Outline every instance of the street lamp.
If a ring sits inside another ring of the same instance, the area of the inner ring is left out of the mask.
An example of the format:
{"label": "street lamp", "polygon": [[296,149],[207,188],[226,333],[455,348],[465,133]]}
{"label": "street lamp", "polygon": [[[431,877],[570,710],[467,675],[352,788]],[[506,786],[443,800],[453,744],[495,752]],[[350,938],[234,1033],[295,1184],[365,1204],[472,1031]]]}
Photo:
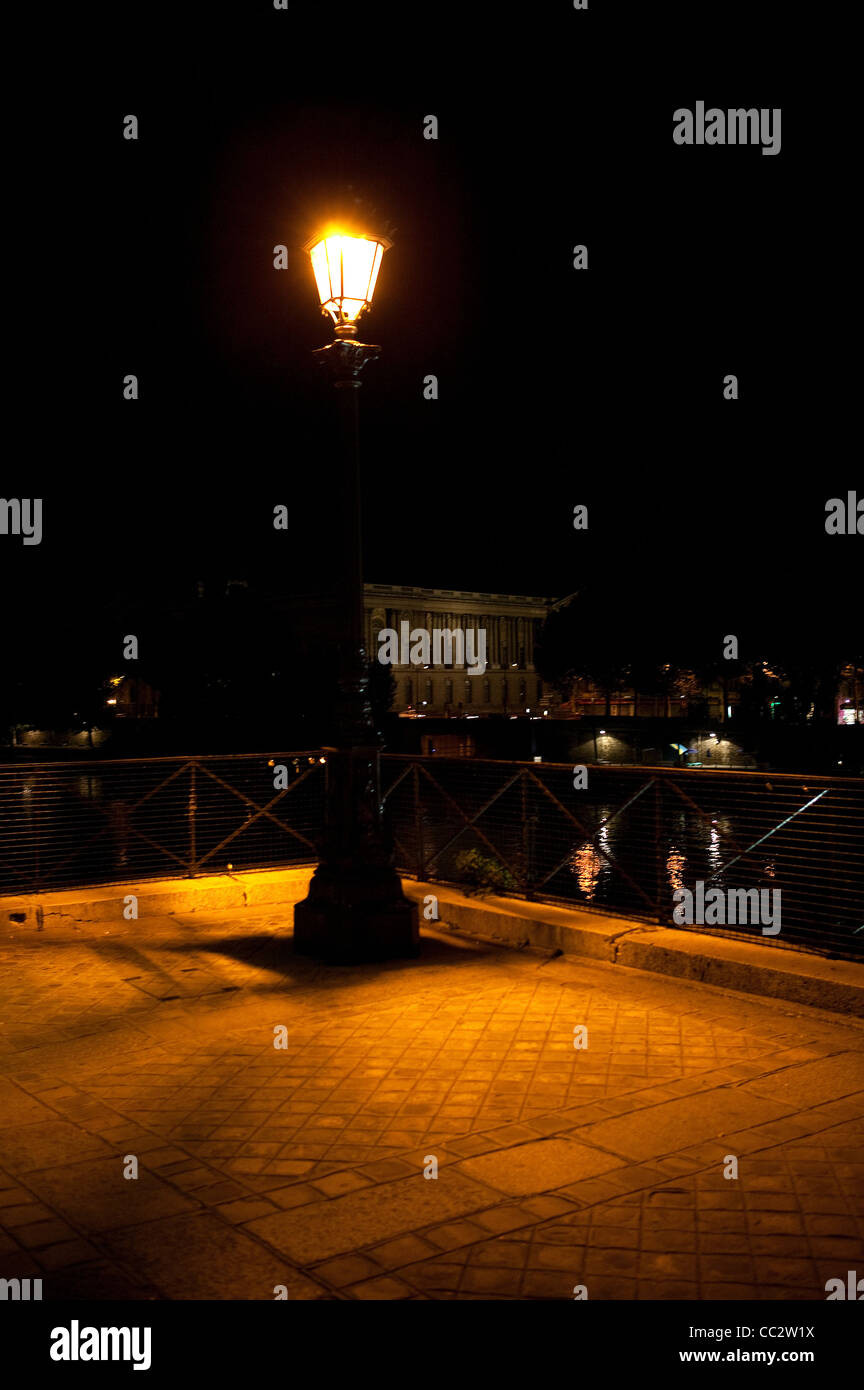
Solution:
{"label": "street lamp", "polygon": [[323,314],[332,316],[337,338],[356,336],[356,320],[364,310],[370,308],[384,252],[393,244],[387,238],[346,235],[341,232],[312,237],[304,249],[309,252]]}
{"label": "street lamp", "polygon": [[333,319],[335,340],[313,354],[326,369],[334,389],[339,423],[328,517],[331,570],[336,591],[338,619],[338,690],[332,746],[326,747],[324,831],[319,862],[311,880],[307,898],[296,904],[294,915],[294,952],[339,964],[418,955],[419,951],[418,907],[404,896],[384,829],[380,785],[380,745],[369,702],[361,544],[358,394],[362,367],[380,354],[379,346],[358,341],[356,320],[370,307],[383,255],[391,243],[385,238],[332,231],[312,238],[304,248],[310,258],[322,311]]}

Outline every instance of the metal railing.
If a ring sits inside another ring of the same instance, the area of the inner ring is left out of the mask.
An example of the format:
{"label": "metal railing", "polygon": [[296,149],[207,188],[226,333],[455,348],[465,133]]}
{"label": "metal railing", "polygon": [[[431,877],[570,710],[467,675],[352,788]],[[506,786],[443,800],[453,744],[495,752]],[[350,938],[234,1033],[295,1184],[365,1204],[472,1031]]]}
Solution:
{"label": "metal railing", "polygon": [[254,755],[208,756],[0,765],[0,893],[12,895],[141,878],[186,876],[315,861],[317,837],[323,814],[323,769],[317,751]]}
{"label": "metal railing", "polygon": [[700,880],[706,902],[711,889],[749,891],[770,890],[763,903],[772,914],[776,901],[771,890],[780,890],[780,932],[763,936],[760,924],[731,926],[724,906],[725,921],[712,925],[709,910],[691,928],[851,957],[864,955],[864,779],[739,772],[590,765],[585,788],[575,789],[572,765],[384,755],[384,792],[400,870],[421,880],[435,879],[675,926],[676,889],[687,888],[693,895]]}
{"label": "metal railing", "polygon": [[[692,923],[695,929],[858,958],[864,953],[864,779],[741,772],[589,765],[586,787],[576,789],[571,765],[386,754],[381,758],[383,801],[398,868],[403,874],[671,925],[677,888],[781,890],[781,931],[767,936],[756,927]],[[302,752],[0,765],[0,894],[14,895],[154,877],[185,876],[316,862],[323,819],[325,775],[322,754],[315,750]]]}

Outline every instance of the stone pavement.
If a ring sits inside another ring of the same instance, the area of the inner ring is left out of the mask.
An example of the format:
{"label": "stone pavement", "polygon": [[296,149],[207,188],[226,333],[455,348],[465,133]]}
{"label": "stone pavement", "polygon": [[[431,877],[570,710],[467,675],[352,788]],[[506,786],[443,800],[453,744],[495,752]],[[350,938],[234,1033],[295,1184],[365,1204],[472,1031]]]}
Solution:
{"label": "stone pavement", "polygon": [[[42,1277],[44,1298],[272,1299],[279,1284],[291,1299],[570,1299],[581,1284],[590,1299],[825,1299],[825,1281],[864,1267],[864,1027],[859,1021],[598,962],[506,948],[427,929],[420,961],[361,967],[322,967],[289,952],[287,908],[182,911],[132,922],[5,926],[0,942],[0,1277]],[[127,1154],[139,1159],[138,1180],[123,1178]],[[738,1179],[722,1176],[727,1154],[739,1158]],[[587,1048],[574,1048],[574,1029],[587,1027]],[[433,1155],[439,1177],[423,1177]]]}

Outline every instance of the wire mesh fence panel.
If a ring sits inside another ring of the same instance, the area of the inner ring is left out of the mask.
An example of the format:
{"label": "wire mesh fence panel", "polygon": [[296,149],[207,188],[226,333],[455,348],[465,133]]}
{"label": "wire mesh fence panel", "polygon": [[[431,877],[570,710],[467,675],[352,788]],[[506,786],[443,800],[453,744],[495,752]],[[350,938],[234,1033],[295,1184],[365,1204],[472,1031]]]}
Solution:
{"label": "wire mesh fence panel", "polygon": [[500,762],[474,759],[385,755],[383,785],[400,869],[419,878],[435,878],[471,888],[552,901],[681,927],[854,957],[864,954],[864,779],[626,767],[590,767],[585,786],[570,765]]}
{"label": "wire mesh fence panel", "polygon": [[132,879],[223,872],[228,868],[247,869],[314,861],[323,813],[323,771],[317,754],[304,753],[122,760],[94,764],[69,763],[0,765],[0,893],[13,894]]}
{"label": "wire mesh fence panel", "polygon": [[[864,952],[864,779],[642,767],[589,767],[586,786],[570,765],[391,755],[381,757],[383,803],[398,869],[411,876],[693,929],[859,958]],[[15,894],[159,876],[184,876],[315,862],[324,814],[325,767],[318,751],[288,753],[0,766],[0,893]],[[689,893],[692,917],[679,921]]]}

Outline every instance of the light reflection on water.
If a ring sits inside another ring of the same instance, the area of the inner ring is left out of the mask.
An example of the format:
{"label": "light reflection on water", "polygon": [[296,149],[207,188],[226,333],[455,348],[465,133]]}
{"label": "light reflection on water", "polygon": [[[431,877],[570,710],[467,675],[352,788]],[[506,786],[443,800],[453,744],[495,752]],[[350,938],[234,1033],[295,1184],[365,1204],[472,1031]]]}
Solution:
{"label": "light reflection on water", "polygon": [[688,860],[685,855],[673,847],[668,854],[666,867],[669,883],[673,890],[677,891],[685,888],[683,874]]}
{"label": "light reflection on water", "polygon": [[571,872],[576,875],[579,889],[586,897],[590,901],[594,896],[598,879],[604,862],[601,856],[589,841],[573,851],[570,861]]}
{"label": "light reflection on water", "polygon": [[608,851],[610,831],[607,821],[612,808],[603,808],[603,815],[600,828],[594,838],[574,848],[568,861],[571,873],[576,877],[579,889],[590,902],[598,891],[598,885],[608,882],[611,878],[611,865],[600,849]]}
{"label": "light reflection on water", "polygon": [[[709,820],[694,815],[682,807],[665,826],[671,839],[661,846],[661,853],[665,853],[665,873],[670,889],[674,892],[691,885],[690,879],[711,880],[715,886],[722,884],[724,877],[723,863],[735,857],[734,827],[728,815]],[[633,849],[628,846],[627,826],[614,820],[614,807],[600,806],[601,824],[595,835],[573,847],[567,865],[586,901],[604,900],[606,887],[612,885],[617,876],[614,864],[621,863],[625,868]],[[767,877],[775,877],[774,862],[767,861],[763,870]]]}

